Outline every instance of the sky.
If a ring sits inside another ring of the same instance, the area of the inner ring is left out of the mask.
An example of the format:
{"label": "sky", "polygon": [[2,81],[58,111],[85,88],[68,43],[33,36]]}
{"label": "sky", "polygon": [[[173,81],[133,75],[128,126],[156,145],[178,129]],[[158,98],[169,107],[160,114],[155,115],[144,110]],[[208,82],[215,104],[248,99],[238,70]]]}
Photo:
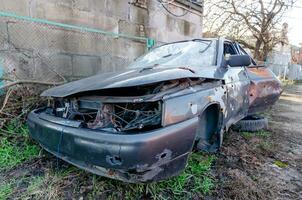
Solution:
{"label": "sky", "polygon": [[287,22],[289,25],[289,31],[288,35],[290,43],[297,46],[301,46],[302,40],[302,0],[297,0],[297,2],[295,3],[293,8],[289,9],[285,15],[284,22]]}

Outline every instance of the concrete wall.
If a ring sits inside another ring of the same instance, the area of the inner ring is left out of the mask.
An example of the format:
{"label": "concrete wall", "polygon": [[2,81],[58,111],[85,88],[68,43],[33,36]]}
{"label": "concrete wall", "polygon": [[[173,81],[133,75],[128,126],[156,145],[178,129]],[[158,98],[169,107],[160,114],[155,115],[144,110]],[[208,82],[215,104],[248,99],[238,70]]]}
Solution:
{"label": "concrete wall", "polygon": [[[146,42],[117,37],[105,36],[101,34],[92,33],[68,30],[61,28],[33,23],[29,23],[7,18],[0,17],[0,55],[4,60],[4,65],[8,74],[13,76],[17,74],[19,78],[52,79],[58,78],[58,74],[71,79],[75,79],[99,73],[114,71],[122,69],[135,58],[144,53],[146,49]],[[197,7],[193,13],[189,12],[184,17],[176,17],[166,12],[157,0],[52,0],[0,0],[0,11],[11,12],[21,15],[45,19],[53,21],[95,28],[117,33],[143,37],[149,37],[161,43],[201,37],[202,29],[202,18],[197,10],[202,8]],[[173,13],[181,14],[187,10],[174,5],[167,6]],[[185,7],[184,3],[178,5]]]}

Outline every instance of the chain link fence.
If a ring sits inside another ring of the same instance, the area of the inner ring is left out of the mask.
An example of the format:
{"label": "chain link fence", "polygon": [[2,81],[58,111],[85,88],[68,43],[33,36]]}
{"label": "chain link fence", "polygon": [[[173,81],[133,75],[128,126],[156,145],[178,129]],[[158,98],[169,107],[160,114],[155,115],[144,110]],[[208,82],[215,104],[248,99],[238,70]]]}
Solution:
{"label": "chain link fence", "polygon": [[102,30],[72,25],[54,22],[41,19],[19,16],[10,13],[0,12],[0,55],[1,61],[0,66],[2,66],[7,76],[14,79],[27,79],[49,81],[63,81],[76,79],[93,75],[99,73],[116,71],[124,68],[137,57],[145,52],[146,50],[154,45],[154,41],[148,38],[108,32]]}
{"label": "chain link fence", "polygon": [[301,65],[293,64],[291,63],[292,59],[291,51],[290,47],[286,46],[281,46],[278,51],[273,51],[267,60],[265,64],[267,66],[275,73],[275,75],[284,80],[286,79],[291,80],[302,80],[302,67]]}
{"label": "chain link fence", "polygon": [[276,76],[283,80],[287,79],[290,80],[302,80],[302,66],[297,64],[282,64],[267,62],[266,65],[267,66],[273,71]]}

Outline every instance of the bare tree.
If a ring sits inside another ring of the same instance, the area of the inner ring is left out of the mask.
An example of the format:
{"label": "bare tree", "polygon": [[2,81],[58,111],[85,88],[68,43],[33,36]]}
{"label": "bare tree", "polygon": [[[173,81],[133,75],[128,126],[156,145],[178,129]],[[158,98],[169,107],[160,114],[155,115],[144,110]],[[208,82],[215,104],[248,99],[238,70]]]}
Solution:
{"label": "bare tree", "polygon": [[276,44],[284,40],[284,35],[282,35],[281,26],[283,15],[288,8],[294,4],[293,0],[270,0],[266,1],[262,0],[213,0],[205,0],[205,13],[204,26],[207,31],[217,36],[219,35],[228,37],[237,40],[245,46],[253,51],[255,59],[260,60],[265,60],[268,54]]}

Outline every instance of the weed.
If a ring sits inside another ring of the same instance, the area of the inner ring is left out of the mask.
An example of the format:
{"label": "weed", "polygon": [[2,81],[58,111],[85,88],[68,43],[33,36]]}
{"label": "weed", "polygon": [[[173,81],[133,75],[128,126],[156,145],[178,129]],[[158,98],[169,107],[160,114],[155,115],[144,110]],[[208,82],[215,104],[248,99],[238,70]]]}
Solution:
{"label": "weed", "polygon": [[158,191],[163,197],[165,193],[166,194],[172,193],[174,199],[192,198],[192,195],[197,194],[202,194],[204,195],[209,193],[214,186],[213,180],[210,174],[211,167],[216,156],[211,156],[205,155],[198,153],[193,153],[189,159],[188,165],[182,174],[176,177],[172,178],[168,180],[154,185],[153,188],[154,191],[152,193],[158,197]]}
{"label": "weed", "polygon": [[40,191],[43,186],[45,178],[44,180],[44,177],[36,176],[38,177],[34,177],[31,181],[30,179],[30,183],[27,189],[27,192],[25,192],[29,195],[32,195],[33,193],[37,193],[37,191]]}
{"label": "weed", "polygon": [[[192,153],[189,158],[188,164],[186,168],[180,175],[161,182],[145,184],[130,184],[119,181],[109,179],[91,174],[74,167],[68,165],[63,170],[52,169],[45,172],[44,176],[35,176],[21,181],[20,187],[25,192],[14,195],[14,197],[43,199],[44,198],[52,199],[63,198],[65,194],[63,188],[69,187],[73,190],[73,194],[79,197],[86,197],[89,199],[103,198],[110,199],[138,199],[142,198],[153,199],[190,199],[204,195],[209,194],[214,185],[213,179],[210,173],[212,164],[216,156],[197,153]],[[23,162],[38,156],[40,149],[37,145],[31,143],[28,136],[28,129],[26,125],[18,125],[18,122],[10,123],[5,126],[7,137],[0,138],[0,170],[10,168],[20,164]],[[11,184],[0,187],[0,192],[1,198],[5,198],[12,194],[13,188]]]}
{"label": "weed", "polygon": [[256,136],[260,137],[267,138],[271,136],[271,133],[267,131],[262,130],[257,132],[256,131]]}
{"label": "weed", "polygon": [[252,132],[241,132],[241,133],[243,136],[244,137],[248,139],[249,139],[255,136],[259,137],[266,138],[272,135],[271,134],[271,133],[267,131],[261,130],[262,131]]}
{"label": "weed", "polygon": [[251,132],[241,132],[241,133],[243,137],[248,139],[252,138],[255,134]]}
{"label": "weed", "polygon": [[0,185],[0,200],[5,200],[9,198],[13,192],[13,187],[11,183],[5,183],[2,185]]}
{"label": "weed", "polygon": [[265,151],[271,151],[272,149],[272,143],[268,141],[261,141],[260,143],[256,145],[256,148],[258,148]]}
{"label": "weed", "polygon": [[[103,198],[106,197],[106,199],[138,199],[145,197],[148,199],[190,199],[194,196],[199,196],[209,194],[214,185],[213,179],[210,174],[212,164],[215,159],[215,156],[206,155],[198,153],[193,153],[189,159],[188,165],[184,171],[180,175],[161,182],[145,184],[130,184],[94,175],[88,175],[89,182],[80,181],[83,188],[88,188],[87,199]],[[82,179],[86,172],[79,171],[75,173],[83,173],[78,177]],[[71,176],[67,173],[64,173],[64,176]],[[85,186],[86,184],[92,186],[91,188]],[[72,174],[75,172],[69,172]],[[58,182],[56,184],[61,185]]]}
{"label": "weed", "polygon": [[276,165],[281,168],[285,168],[288,167],[288,163],[277,160],[273,163]]}
{"label": "weed", "polygon": [[2,138],[0,141],[0,169],[6,168],[10,168],[22,163],[23,162],[29,160],[38,156],[39,154],[40,149],[37,145],[29,144],[26,143],[22,145],[20,144],[14,144],[11,142],[9,142],[7,138]]}
{"label": "weed", "polygon": [[25,161],[29,160],[38,156],[40,149],[37,145],[33,144],[29,141],[29,131],[27,125],[21,123],[16,120],[12,120],[12,121],[8,123],[5,127],[5,137],[0,138],[0,169],[9,168],[13,167]]}
{"label": "weed", "polygon": [[299,83],[299,81],[284,79],[281,80],[283,86],[288,86]]}
{"label": "weed", "polygon": [[28,138],[29,134],[28,135],[29,131],[28,128],[26,124],[22,123],[16,119],[14,119],[10,121],[4,126],[4,130],[8,133],[8,136],[15,137],[20,137]]}

